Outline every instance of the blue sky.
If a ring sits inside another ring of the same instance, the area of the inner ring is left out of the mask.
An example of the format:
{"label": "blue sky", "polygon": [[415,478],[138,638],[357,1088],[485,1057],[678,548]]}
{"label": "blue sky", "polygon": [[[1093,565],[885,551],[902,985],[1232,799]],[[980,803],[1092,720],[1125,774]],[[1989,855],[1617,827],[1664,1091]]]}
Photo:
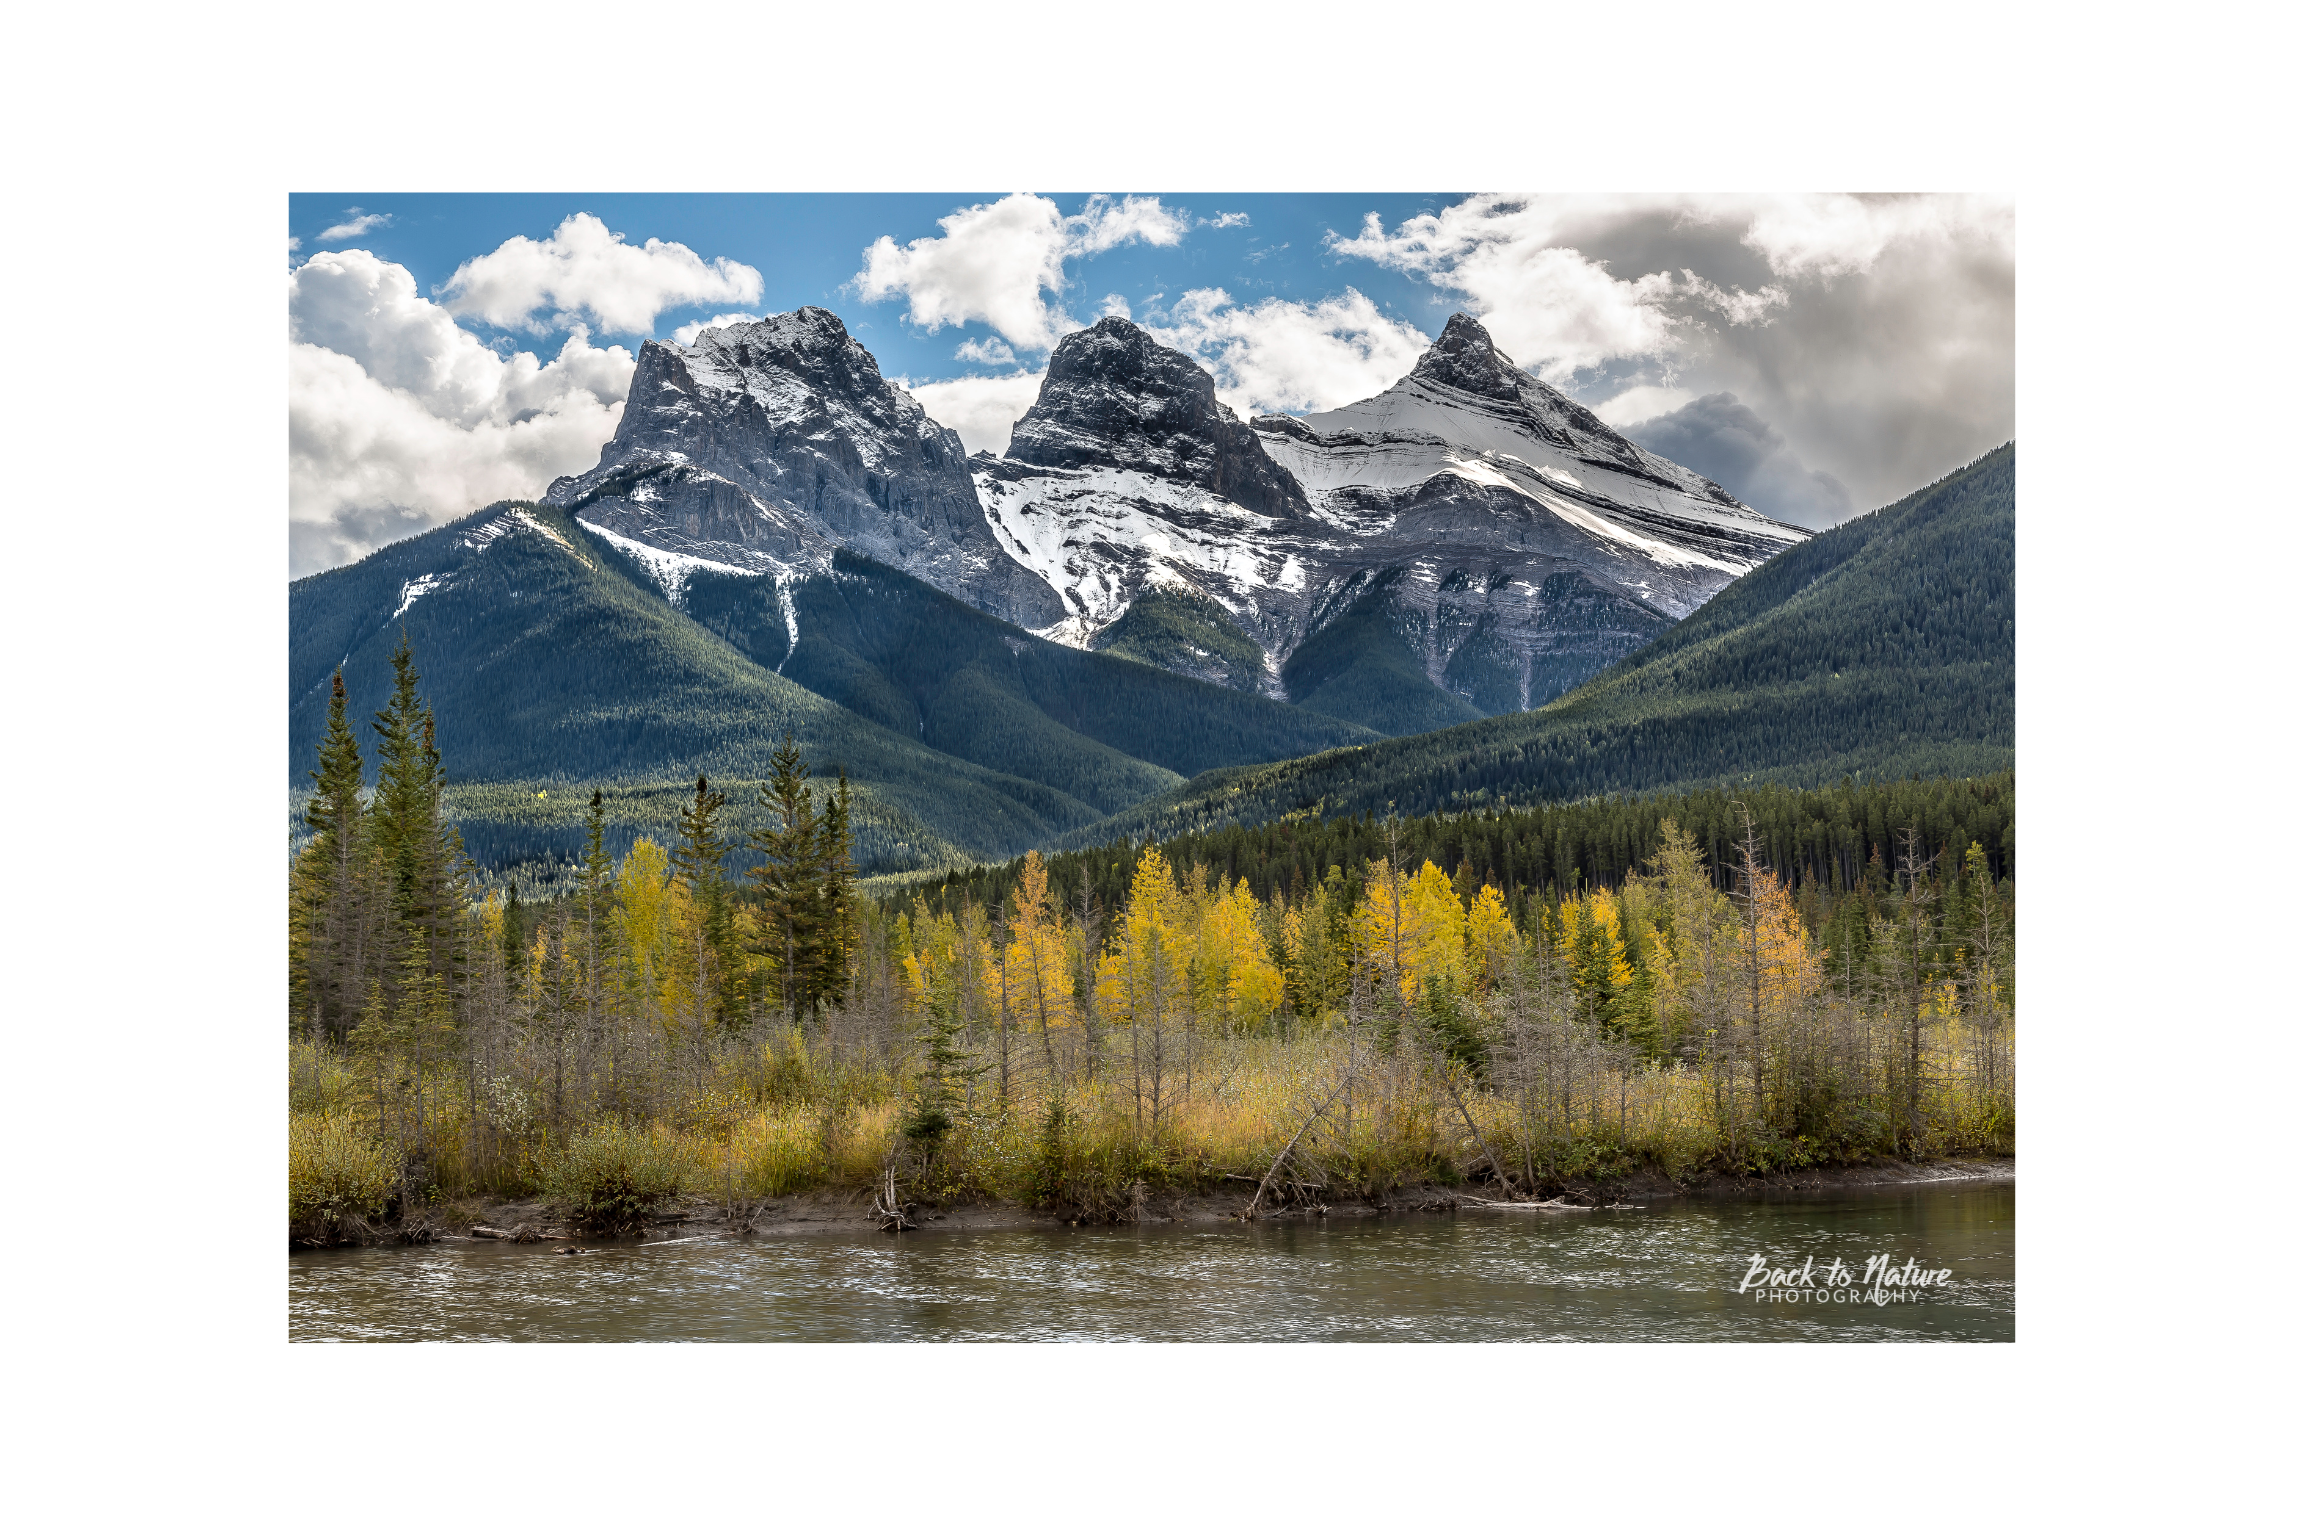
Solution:
{"label": "blue sky", "polygon": [[1211,370],[1222,398],[1242,413],[1331,409],[1388,388],[1457,309],[1478,315],[1508,355],[1646,445],[1712,477],[1765,513],[1820,527],[1893,499],[2013,436],[2013,211],[2005,201],[1968,197],[1403,194],[403,195],[344,192],[290,197],[291,568],[299,574],[339,563],[503,497],[539,495],[553,477],[589,468],[615,427],[640,343],[682,339],[711,320],[823,305],[972,450],[1001,451],[1063,332],[1123,312]]}
{"label": "blue sky", "polygon": [[[765,292],[756,306],[688,304],[665,310],[649,335],[667,339],[679,325],[740,306],[771,314],[810,304],[832,309],[890,374],[929,380],[970,370],[953,356],[960,343],[992,334],[983,322],[944,327],[935,335],[905,322],[902,303],[862,303],[853,286],[868,247],[883,235],[901,242],[938,235],[937,220],[963,206],[993,203],[1007,193],[814,195],[524,194],[491,195],[295,194],[289,198],[289,232],[303,241],[292,261],[324,249],[360,247],[407,268],[423,292],[432,293],[463,263],[518,235],[542,242],[571,212],[591,212],[633,243],[652,238],[683,244],[706,258],[728,257],[760,272]],[[1272,296],[1309,302],[1353,286],[1394,317],[1434,336],[1462,299],[1368,260],[1335,255],[1322,242],[1327,231],[1354,234],[1371,211],[1389,224],[1460,201],[1460,195],[1159,194],[1162,204],[1200,219],[1245,212],[1244,227],[1198,227],[1172,247],[1132,242],[1071,262],[1074,304],[1091,320],[1105,294],[1119,291],[1136,307],[1153,295],[1219,286],[1243,301]],[[349,222],[351,208],[390,219],[356,237],[318,244],[320,232]],[[553,328],[540,337],[470,322],[469,328],[489,339],[557,347],[566,331]],[[1066,212],[1077,213],[1090,194],[1047,193]]]}

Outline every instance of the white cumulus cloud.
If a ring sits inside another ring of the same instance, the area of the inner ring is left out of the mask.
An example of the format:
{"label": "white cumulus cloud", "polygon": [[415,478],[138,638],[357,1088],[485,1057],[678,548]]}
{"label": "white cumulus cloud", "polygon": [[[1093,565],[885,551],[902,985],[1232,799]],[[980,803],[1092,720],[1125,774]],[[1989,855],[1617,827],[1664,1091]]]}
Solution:
{"label": "white cumulus cloud", "polygon": [[553,477],[590,468],[620,419],[635,360],[623,347],[598,347],[578,328],[548,363],[527,351],[499,357],[418,291],[409,271],[362,250],[319,253],[289,274],[291,569],[298,575],[353,560],[382,544],[448,521],[496,499],[539,495]]}
{"label": "white cumulus cloud", "polygon": [[1188,290],[1169,310],[1164,323],[1146,327],[1162,343],[1193,355],[1216,376],[1219,397],[1242,413],[1312,411],[1335,408],[1377,394],[1408,373],[1431,339],[1411,325],[1389,318],[1369,298],[1350,288],[1312,304],[1269,297],[1253,305],[1236,304],[1222,288]]}
{"label": "white cumulus cloud", "polygon": [[359,238],[373,229],[391,223],[390,214],[363,214],[361,209],[355,206],[345,210],[351,217],[322,231],[316,238],[320,243],[332,243]]}
{"label": "white cumulus cloud", "polygon": [[1619,424],[1675,418],[1676,444],[1699,453],[1782,434],[1765,459],[1786,503],[1822,519],[1836,506],[1878,506],[2013,436],[2014,209],[2004,199],[1937,195],[1480,196],[1385,226],[1372,216],[1355,236],[1329,235],[1330,250],[1404,271],[1464,300],[1509,355],[1563,387],[1592,391],[1607,419]]}
{"label": "white cumulus cloud", "polygon": [[1592,407],[1595,414],[1609,426],[1620,427],[1648,420],[1677,410],[1696,398],[1692,391],[1672,386],[1641,384],[1624,390],[1602,403]]}
{"label": "white cumulus cloud", "polygon": [[671,338],[680,346],[692,346],[696,340],[705,330],[721,328],[736,324],[756,322],[763,317],[750,313],[736,312],[718,315],[708,320],[700,320],[681,325],[674,330]]}
{"label": "white cumulus cloud", "polygon": [[1034,404],[1045,376],[1044,371],[904,384],[932,419],[956,431],[968,453],[987,450],[996,454],[1005,453],[1013,423]]}
{"label": "white cumulus cloud", "polygon": [[438,291],[449,314],[477,318],[504,329],[559,330],[585,320],[610,333],[645,334],[662,311],[694,304],[757,304],[764,290],[759,271],[726,257],[707,261],[685,245],[651,238],[636,247],[594,215],[581,212],[569,216],[544,242],[517,235],[490,253],[463,262]]}
{"label": "white cumulus cloud", "polygon": [[957,348],[954,355],[959,360],[997,367],[1014,365],[1016,359],[1013,350],[997,336],[980,340],[972,338],[965,341]]}
{"label": "white cumulus cloud", "polygon": [[955,211],[937,222],[944,233],[898,245],[892,236],[881,236],[864,254],[864,266],[852,280],[866,303],[904,298],[907,321],[932,333],[947,325],[985,322],[1016,348],[1045,351],[1065,332],[1079,328],[1058,302],[1067,284],[1065,262],[1134,241],[1163,246],[1177,244],[1189,229],[1188,219],[1162,206],[1157,197],[1091,197],[1080,213],[1066,216],[1052,199],[1022,193]]}

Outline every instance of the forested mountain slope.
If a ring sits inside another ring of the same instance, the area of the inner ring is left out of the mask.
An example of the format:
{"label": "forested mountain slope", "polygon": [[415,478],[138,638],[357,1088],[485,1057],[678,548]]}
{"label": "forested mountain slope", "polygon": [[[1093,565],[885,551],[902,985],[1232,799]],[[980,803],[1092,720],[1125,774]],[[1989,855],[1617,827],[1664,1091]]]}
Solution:
{"label": "forested mountain slope", "polygon": [[1054,784],[1108,812],[1175,787],[1183,776],[1246,761],[1271,761],[1379,737],[1374,731],[1258,696],[1184,677],[1138,660],[1072,648],[1028,634],[885,564],[842,550],[827,572],[789,588],[790,614],[772,579],[699,571],[682,588],[681,604],[692,618],[752,658],[866,718],[973,762]]}
{"label": "forested mountain slope", "polygon": [[1502,801],[1516,804],[1731,782],[1827,783],[1849,773],[1865,778],[1996,773],[2014,764],[2014,443],[1897,503],[1793,546],[1737,582],[1640,651],[1544,709],[1278,764],[1204,774],[1168,796],[1070,838],[1075,847],[1126,837],[1165,837],[1224,824],[1396,808],[1404,814]]}
{"label": "forested mountain slope", "polygon": [[[1361,899],[1368,867],[1389,860],[1405,870],[1433,860],[1467,899],[1481,883],[1496,885],[1519,922],[1530,908],[1649,869],[1669,818],[1692,838],[1714,883],[1731,891],[1747,814],[1764,865],[1806,892],[1876,890],[1893,878],[1900,833],[1909,827],[1943,874],[1953,874],[1970,843],[1981,844],[1987,869],[1997,879],[2016,873],[2015,780],[2013,772],[1975,778],[1904,779],[1795,789],[1775,784],[1610,798],[1463,814],[1438,813],[1390,819],[1371,814],[1294,819],[1184,834],[1153,844],[1176,871],[1203,870],[1230,886],[1245,879],[1258,900],[1296,899],[1330,881],[1354,901]],[[994,909],[1017,888],[1024,860],[884,882],[883,895],[904,903],[917,895],[937,911],[957,911],[964,901]],[[1083,880],[1107,912],[1124,907],[1139,847],[1124,841],[1053,855],[1044,862],[1052,888],[1076,894]]]}
{"label": "forested mountain slope", "polygon": [[[1098,810],[1059,789],[964,762],[855,715],[743,657],[645,586],[632,565],[565,515],[535,505],[506,503],[291,587],[290,781],[308,767],[324,728],[329,676],[342,667],[356,720],[380,707],[390,684],[389,652],[405,628],[437,720],[442,764],[459,793],[495,780],[645,783],[763,775],[774,745],[789,730],[821,771],[843,764],[865,797],[938,836],[916,856],[935,856],[946,845],[1006,852],[1092,820]],[[859,855],[876,864],[911,862],[907,849],[860,838]]]}
{"label": "forested mountain slope", "polygon": [[846,553],[828,559],[828,574],[784,581],[654,551],[545,506],[507,503],[291,586],[290,784],[300,783],[322,733],[330,674],[343,668],[357,719],[380,706],[389,682],[388,653],[405,627],[439,723],[439,748],[473,852],[487,863],[546,861],[574,846],[577,807],[567,785],[619,785],[618,840],[668,825],[676,796],[656,792],[706,774],[733,782],[760,778],[776,742],[789,729],[822,774],[845,765],[860,793],[856,835],[866,868],[901,868],[1016,852],[1178,785],[1182,774],[1255,754],[1269,759],[1374,736],[1363,729],[1149,667],[1041,641],[891,569]]}

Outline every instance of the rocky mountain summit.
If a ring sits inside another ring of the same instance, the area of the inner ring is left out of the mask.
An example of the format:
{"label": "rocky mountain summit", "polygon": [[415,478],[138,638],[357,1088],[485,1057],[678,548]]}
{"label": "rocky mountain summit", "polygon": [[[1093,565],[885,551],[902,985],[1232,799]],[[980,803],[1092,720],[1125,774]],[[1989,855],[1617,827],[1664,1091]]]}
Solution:
{"label": "rocky mountain summit", "polygon": [[1056,345],[1037,401],[1015,425],[1007,453],[973,458],[822,308],[702,332],[693,345],[645,344],[621,425],[594,470],[555,482],[546,498],[650,568],[671,597],[695,570],[775,575],[781,585],[826,572],[837,548],[868,556],[1051,640],[1114,653],[1398,733],[1541,704],[1636,648],[1803,533],[1759,515],[1704,478],[1641,449],[1511,361],[1472,317],[1457,314],[1407,377],[1374,398],[1314,416],[1241,419],[1217,398],[1210,373],[1127,319],[1108,317]]}
{"label": "rocky mountain summit", "polygon": [[1406,379],[1369,401],[1305,418],[1259,417],[1242,429],[1197,364],[1115,317],[1058,345],[1040,400],[1019,424],[1008,455],[972,460],[986,513],[1005,548],[1065,599],[1067,618],[1041,632],[1090,647],[1129,642],[1143,658],[1397,732],[1541,704],[1638,647],[1734,578],[1805,535],[1746,508],[1717,485],[1640,449],[1511,362],[1472,318],[1458,314]]}
{"label": "rocky mountain summit", "polygon": [[1011,622],[1038,627],[1063,617],[1052,593],[1005,555],[985,524],[957,434],[931,419],[906,390],[882,377],[874,359],[828,310],[806,306],[796,312],[704,331],[690,347],[651,340],[643,345],[621,423],[594,470],[554,481],[543,500],[616,540],[662,576],[670,593],[687,570],[712,569],[792,576],[826,571],[833,550],[844,547],[897,567]]}
{"label": "rocky mountain summit", "polygon": [[1143,329],[1116,315],[1063,338],[1053,350],[1038,400],[1013,427],[1006,458],[1020,465],[1059,470],[1132,470],[1207,491],[1254,512],[1285,518],[1309,512],[1301,487],[1265,454],[1255,434],[1215,397],[1215,379],[1188,356],[1159,345]]}

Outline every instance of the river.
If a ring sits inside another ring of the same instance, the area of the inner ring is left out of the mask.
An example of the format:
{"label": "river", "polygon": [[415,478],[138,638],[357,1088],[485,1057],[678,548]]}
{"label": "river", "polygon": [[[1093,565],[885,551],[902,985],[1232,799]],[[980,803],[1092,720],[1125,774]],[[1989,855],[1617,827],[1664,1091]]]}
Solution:
{"label": "river", "polygon": [[[2014,1339],[2014,1185],[1978,1182],[1739,1201],[1671,1200],[1638,1210],[1546,1214],[1485,1211],[1241,1224],[787,1236],[605,1245],[584,1256],[493,1243],[292,1252],[288,1326],[292,1340],[828,1341],[1051,1340],[1283,1341],[1716,1340],[2010,1340]],[[1803,1296],[1740,1288],[1757,1256],[1772,1268],[1806,1270]],[[1899,1284],[1867,1289],[1863,1272],[1876,1255],[1899,1268]],[[1827,1278],[1835,1258],[1854,1279],[1841,1285]]]}

